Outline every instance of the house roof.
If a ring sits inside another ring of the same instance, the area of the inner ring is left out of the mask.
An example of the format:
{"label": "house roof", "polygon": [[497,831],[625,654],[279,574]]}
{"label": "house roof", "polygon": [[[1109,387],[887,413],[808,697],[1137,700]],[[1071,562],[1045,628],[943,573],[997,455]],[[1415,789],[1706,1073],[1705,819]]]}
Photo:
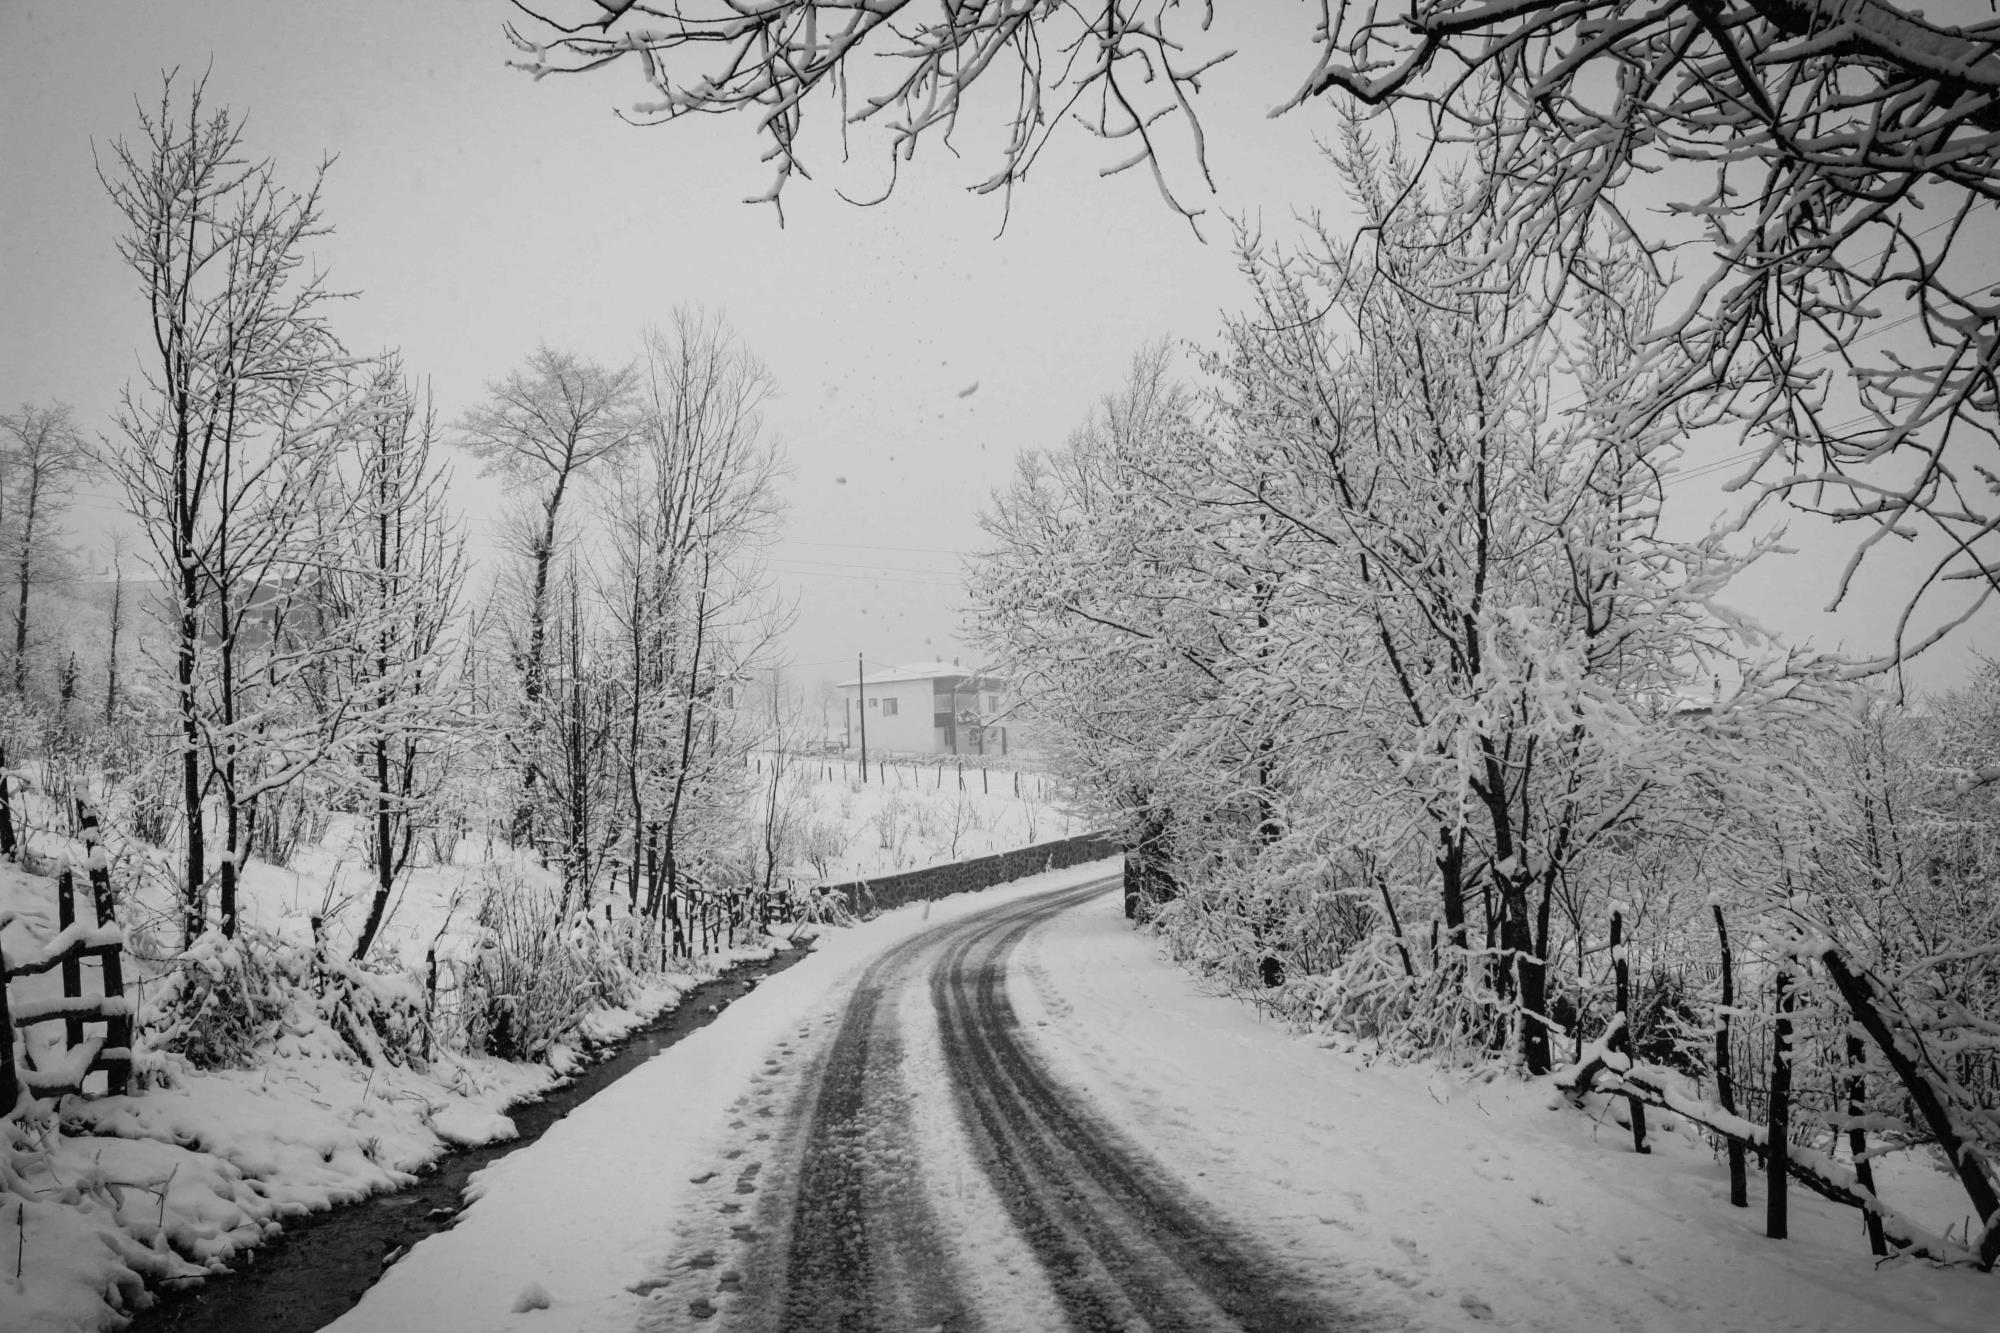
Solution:
{"label": "house roof", "polygon": [[979,667],[970,667],[941,660],[934,660],[868,671],[864,679],[860,680],[850,678],[836,683],[836,688],[853,689],[859,684],[882,685],[940,679],[962,680],[976,678],[984,680],[1000,679],[989,670]]}

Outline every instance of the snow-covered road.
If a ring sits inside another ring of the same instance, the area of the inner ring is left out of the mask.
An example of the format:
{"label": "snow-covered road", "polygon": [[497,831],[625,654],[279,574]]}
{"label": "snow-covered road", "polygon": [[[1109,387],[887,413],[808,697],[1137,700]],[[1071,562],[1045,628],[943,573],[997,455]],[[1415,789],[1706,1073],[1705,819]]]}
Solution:
{"label": "snow-covered road", "polygon": [[902,911],[827,938],[819,951],[487,1173],[457,1227],[420,1245],[342,1322],[338,1330],[768,1330],[1423,1329],[1989,1329],[2000,1326],[1994,1278],[1912,1266],[1875,1270],[1842,1210],[1796,1201],[1793,1242],[1760,1237],[1761,1210],[1730,1210],[1707,1146],[1669,1127],[1643,1159],[1530,1083],[1465,1081],[1422,1068],[1373,1065],[1282,1031],[1241,1004],[1209,994],[1120,918],[1116,888],[1099,865]]}
{"label": "snow-covered road", "polygon": [[1098,1330],[1318,1330],[1350,1326],[1337,1310],[1314,1301],[1274,1258],[1153,1164],[1145,1151],[1052,1077],[1019,1023],[1005,983],[1010,959],[1026,933],[1081,904],[1105,900],[1108,885],[1098,882],[985,911],[892,948],[864,972],[841,1013],[823,1055],[803,1058],[803,1078],[780,1116],[788,1131],[761,1143],[752,1128],[776,1099],[786,1060],[804,1056],[788,1043],[742,1124],[741,1156],[715,1182],[728,1194],[757,1194],[754,1213],[723,1197],[714,1206],[717,1219],[755,1218],[702,1237],[691,1267],[663,1271],[660,1290],[680,1293],[649,1327],[682,1328],[724,1307],[729,1327],[772,1330],[1057,1329]]}

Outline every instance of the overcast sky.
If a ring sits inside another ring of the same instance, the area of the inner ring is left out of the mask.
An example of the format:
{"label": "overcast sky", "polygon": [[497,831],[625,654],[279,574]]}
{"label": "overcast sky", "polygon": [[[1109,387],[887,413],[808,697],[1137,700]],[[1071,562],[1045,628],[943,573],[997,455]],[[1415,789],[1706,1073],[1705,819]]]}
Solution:
{"label": "overcast sky", "polygon": [[[977,514],[1021,450],[1057,446],[1148,339],[1209,341],[1244,297],[1225,214],[1248,216],[1283,235],[1294,212],[1340,205],[1313,143],[1333,119],[1319,106],[1270,121],[1265,114],[1304,75],[1310,6],[1260,6],[1220,17],[1240,55],[1205,81],[1201,106],[1219,193],[1207,196],[1188,172],[1180,182],[1208,211],[1200,242],[1140,174],[1098,179],[1111,154],[1079,133],[1059,138],[1004,217],[999,201],[966,189],[992,169],[972,129],[961,161],[929,142],[882,206],[857,209],[833,193],[873,194],[883,178],[875,152],[842,166],[835,144],[817,144],[820,179],[790,185],[783,229],[770,209],[741,203],[769,182],[747,118],[634,129],[612,115],[645,92],[628,70],[536,83],[508,67],[501,0],[279,4],[264,0],[102,0],[86,5],[6,2],[0,17],[0,403],[70,401],[89,430],[107,430],[119,387],[137,374],[145,319],[133,280],[112,251],[118,220],[94,174],[91,146],[136,133],[135,97],[156,102],[162,68],[209,74],[210,98],[247,116],[247,144],[302,185],[323,153],[337,155],[325,195],[332,235],[317,251],[339,288],[359,294],[337,314],[337,330],[356,352],[398,347],[449,421],[542,340],[614,363],[636,354],[641,329],[683,302],[722,310],[781,387],[768,416],[790,459],[787,530],[772,562],[780,589],[800,607],[788,646],[802,678],[835,677],[862,651],[873,664],[960,653],[958,554],[978,547]],[[1792,530],[1808,553],[1766,572],[1742,599],[1765,620],[1854,648],[1872,645],[1909,569],[1883,566],[1842,618],[1819,617],[1843,540],[1800,523]],[[1990,619],[1912,673],[1920,688],[1955,680],[1979,646],[2000,647]],[[459,497],[476,522],[495,498],[463,465]],[[1705,479],[1675,492],[1692,517],[1717,502]],[[77,512],[85,545],[110,521],[105,500]]]}

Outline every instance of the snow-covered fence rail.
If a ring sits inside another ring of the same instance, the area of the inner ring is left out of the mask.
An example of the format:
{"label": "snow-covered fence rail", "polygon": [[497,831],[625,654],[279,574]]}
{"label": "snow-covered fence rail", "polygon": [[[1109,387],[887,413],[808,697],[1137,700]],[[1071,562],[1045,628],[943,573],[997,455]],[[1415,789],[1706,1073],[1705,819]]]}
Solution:
{"label": "snow-covered fence rail", "polygon": [[953,894],[987,888],[1027,876],[1121,855],[1123,849],[1100,831],[923,869],[826,886],[821,891],[841,895],[857,915],[870,915],[912,902],[939,899]]}
{"label": "snow-covered fence rail", "polygon": [[[110,914],[108,875],[96,857],[90,870],[93,890],[89,923],[77,920],[74,875],[66,866],[58,873],[58,933],[28,957],[15,960],[0,946],[0,1111],[17,1105],[23,1086],[39,1098],[79,1091],[92,1072],[104,1072],[108,1093],[124,1093],[129,1082],[133,1030],[132,1005],[123,992],[123,934]],[[15,1032],[41,1024],[60,1021],[67,1032],[62,1054],[21,1067],[15,1060]],[[13,979],[61,969],[62,994],[12,1005],[8,991]],[[99,964],[102,994],[88,997],[82,993],[83,964],[94,958]],[[103,1025],[103,1033],[86,1037],[85,1024]],[[12,915],[0,913],[0,928]]]}

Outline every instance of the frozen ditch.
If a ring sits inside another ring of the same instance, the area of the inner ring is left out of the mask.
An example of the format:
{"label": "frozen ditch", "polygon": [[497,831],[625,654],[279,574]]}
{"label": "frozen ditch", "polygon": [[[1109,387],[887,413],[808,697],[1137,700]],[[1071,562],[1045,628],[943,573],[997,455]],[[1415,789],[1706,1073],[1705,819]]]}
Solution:
{"label": "frozen ditch", "polygon": [[739,965],[725,975],[697,985],[671,1010],[616,1044],[612,1053],[545,1097],[509,1111],[519,1131],[515,1139],[454,1152],[439,1160],[432,1172],[409,1188],[289,1221],[284,1232],[231,1269],[183,1291],[161,1293],[158,1303],[132,1322],[132,1333],[171,1329],[194,1333],[255,1329],[268,1333],[311,1333],[349,1310],[388,1268],[421,1239],[454,1225],[471,1175],[534,1141],[571,1111],[670,1046],[713,1021],[726,1006],[804,958],[809,950],[799,947]]}

